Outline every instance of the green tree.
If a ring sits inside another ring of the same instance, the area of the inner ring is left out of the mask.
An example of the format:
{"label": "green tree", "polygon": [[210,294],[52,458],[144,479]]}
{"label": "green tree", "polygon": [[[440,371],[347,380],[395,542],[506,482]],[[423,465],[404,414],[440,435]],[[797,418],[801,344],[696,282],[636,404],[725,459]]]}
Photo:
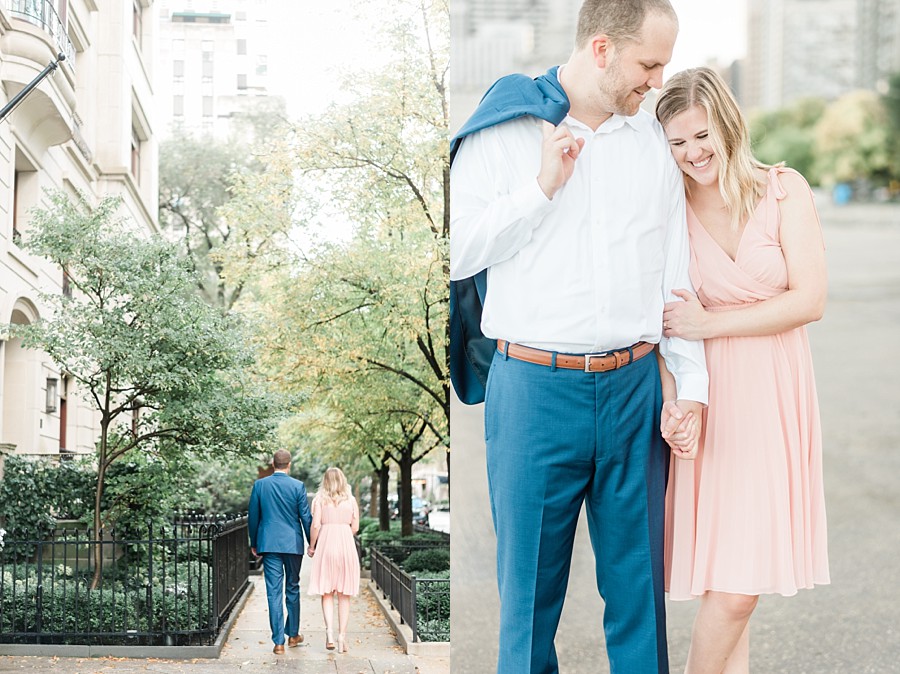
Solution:
{"label": "green tree", "polygon": [[818,184],[819,180],[815,172],[815,126],[826,108],[824,100],[816,98],[803,99],[784,109],[758,114],[752,117],[750,125],[754,153],[759,160],[769,164],[776,164],[784,161],[788,166],[797,170],[812,184]]}
{"label": "green tree", "polygon": [[[171,461],[190,450],[203,457],[258,453],[261,443],[271,436],[275,401],[252,376],[253,360],[245,346],[243,333],[237,321],[205,303],[195,292],[195,279],[175,246],[158,236],[138,236],[130,225],[115,215],[120,201],[109,197],[92,209],[84,202],[73,203],[61,192],[50,196],[51,207],[34,212],[32,233],[27,243],[29,250],[60,265],[71,279],[72,295],[48,294],[42,298],[50,310],[48,318],[20,329],[24,346],[43,350],[77,382],[78,389],[99,415],[100,436],[97,445],[97,477],[93,511],[93,534],[97,541],[104,522],[103,497],[106,478],[113,463],[139,452]],[[102,568],[102,554],[97,545],[92,587],[98,587]]]}
{"label": "green tree", "polygon": [[888,115],[891,131],[889,142],[891,173],[895,179],[900,177],[900,72],[893,74],[889,79],[888,90],[882,100]]}
{"label": "green tree", "polygon": [[[444,448],[449,473],[448,282],[449,190],[447,75],[448,47],[447,2],[402,2],[390,16],[382,41],[393,45],[394,58],[380,71],[352,76],[346,89],[355,93],[354,101],[334,105],[322,115],[299,122],[281,147],[274,149],[262,174],[241,176],[235,187],[235,197],[224,210],[229,220],[255,224],[256,231],[284,230],[283,215],[293,213],[303,246],[287,251],[292,262],[270,277],[257,309],[265,316],[267,328],[261,339],[269,368],[287,390],[303,393],[312,405],[322,404],[343,419],[345,444],[380,458],[388,446],[376,443],[366,451],[352,430],[360,407],[383,420],[366,427],[394,428],[393,436],[408,438],[400,454],[402,531],[412,532],[411,488],[408,482],[412,463],[437,443]],[[352,226],[351,240],[311,244],[309,232],[333,230],[336,221]]]}
{"label": "green tree", "polygon": [[829,105],[815,128],[816,148],[816,168],[824,185],[863,179],[885,179],[889,173],[890,161],[889,149],[890,129],[887,111],[878,95],[870,91],[856,91],[846,94]]}
{"label": "green tree", "polygon": [[[220,211],[232,200],[232,191],[239,176],[257,173],[263,170],[262,152],[255,150],[267,136],[281,134],[286,127],[283,104],[269,104],[237,117],[232,137],[227,140],[219,140],[210,136],[196,137],[179,130],[160,146],[160,169],[159,222],[169,239],[177,240],[197,277],[197,284],[202,295],[209,303],[226,311],[230,310],[240,298],[246,283],[252,279],[251,270],[262,272],[267,249],[275,244],[279,232],[271,227],[256,231],[250,237],[240,220],[222,218]],[[226,259],[233,263],[226,268]]]}

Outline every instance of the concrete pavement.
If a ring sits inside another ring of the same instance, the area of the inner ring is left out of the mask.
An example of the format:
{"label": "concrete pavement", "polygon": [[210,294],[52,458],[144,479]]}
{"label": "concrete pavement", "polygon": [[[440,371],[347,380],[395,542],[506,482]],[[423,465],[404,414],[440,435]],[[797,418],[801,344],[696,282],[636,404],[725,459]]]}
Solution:
{"label": "concrete pavement", "polygon": [[[788,598],[763,596],[751,622],[752,672],[806,674],[898,672],[900,668],[900,531],[900,341],[900,208],[896,205],[852,205],[836,209],[820,198],[829,265],[829,301],[824,320],[810,327],[825,441],[825,474],[832,584]],[[498,607],[495,574],[495,544],[488,504],[480,407],[468,408],[455,401],[452,409],[453,513],[459,524],[452,544],[452,657],[454,674],[480,674],[494,671]],[[556,642],[563,674],[601,674],[608,671],[602,636],[602,604],[594,582],[593,560],[583,515],[577,537],[567,600]],[[669,657],[673,673],[684,668],[696,602],[668,602]]]}
{"label": "concrete pavement", "polygon": [[[284,655],[273,655],[269,629],[265,588],[262,576],[252,576],[253,590],[236,621],[218,659],[173,660],[156,659],[36,657],[16,656],[0,656],[0,672],[44,672],[56,674],[135,674],[149,672],[161,674],[224,674],[234,672],[256,673],[260,672],[293,671],[307,674],[450,674],[449,658],[405,655],[375,599],[362,582],[360,595],[352,601],[348,634],[349,652],[342,655],[324,648],[325,633],[319,598],[301,594],[301,631],[306,639],[298,648],[287,648]],[[301,572],[301,592],[307,587],[311,565],[306,557]]]}

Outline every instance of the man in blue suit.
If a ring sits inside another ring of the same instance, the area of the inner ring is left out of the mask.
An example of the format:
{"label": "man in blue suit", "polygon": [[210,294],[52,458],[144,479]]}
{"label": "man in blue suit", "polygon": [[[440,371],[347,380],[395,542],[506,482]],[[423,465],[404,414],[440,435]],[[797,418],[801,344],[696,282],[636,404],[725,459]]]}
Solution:
{"label": "man in blue suit", "polygon": [[[304,640],[299,631],[300,609],[299,577],[304,549],[303,535],[310,541],[311,516],[306,489],[303,483],[289,476],[291,454],[284,450],[277,450],[273,456],[274,474],[255,481],[251,493],[248,516],[248,525],[251,550],[254,555],[262,555],[270,624],[275,654],[284,654],[285,634],[288,634],[288,647],[296,647]],[[283,602],[287,608],[287,620],[284,619]]]}

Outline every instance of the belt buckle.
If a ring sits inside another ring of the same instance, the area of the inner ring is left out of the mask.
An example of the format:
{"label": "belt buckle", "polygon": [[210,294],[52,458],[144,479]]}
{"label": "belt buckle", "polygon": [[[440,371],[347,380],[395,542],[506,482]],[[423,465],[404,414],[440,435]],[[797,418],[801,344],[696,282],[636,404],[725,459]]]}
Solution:
{"label": "belt buckle", "polygon": [[608,351],[604,352],[594,353],[588,354],[584,354],[584,372],[588,373],[592,372],[590,369],[590,365],[591,359],[597,357],[597,358],[609,356],[613,352]]}

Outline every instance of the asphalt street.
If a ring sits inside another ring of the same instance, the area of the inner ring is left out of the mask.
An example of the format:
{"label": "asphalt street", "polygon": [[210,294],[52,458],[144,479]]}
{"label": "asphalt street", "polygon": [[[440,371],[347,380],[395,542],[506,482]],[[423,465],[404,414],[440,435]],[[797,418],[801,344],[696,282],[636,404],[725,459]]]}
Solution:
{"label": "asphalt street", "polygon": [[[751,622],[751,666],[752,672],[804,674],[900,672],[900,388],[900,206],[859,204],[836,208],[820,197],[818,201],[824,228],[829,266],[829,300],[824,319],[810,327],[823,423],[831,585],[802,591],[794,597],[763,596]],[[495,544],[487,497],[481,406],[467,407],[455,400],[452,409],[452,495],[455,536],[452,543],[452,671],[456,674],[479,674],[495,671],[498,603],[495,575]],[[562,674],[601,674],[608,671],[602,633],[602,605],[594,580],[592,554],[582,513],[564,614],[556,640]],[[668,602],[669,657],[673,672],[683,671],[697,602]]]}

